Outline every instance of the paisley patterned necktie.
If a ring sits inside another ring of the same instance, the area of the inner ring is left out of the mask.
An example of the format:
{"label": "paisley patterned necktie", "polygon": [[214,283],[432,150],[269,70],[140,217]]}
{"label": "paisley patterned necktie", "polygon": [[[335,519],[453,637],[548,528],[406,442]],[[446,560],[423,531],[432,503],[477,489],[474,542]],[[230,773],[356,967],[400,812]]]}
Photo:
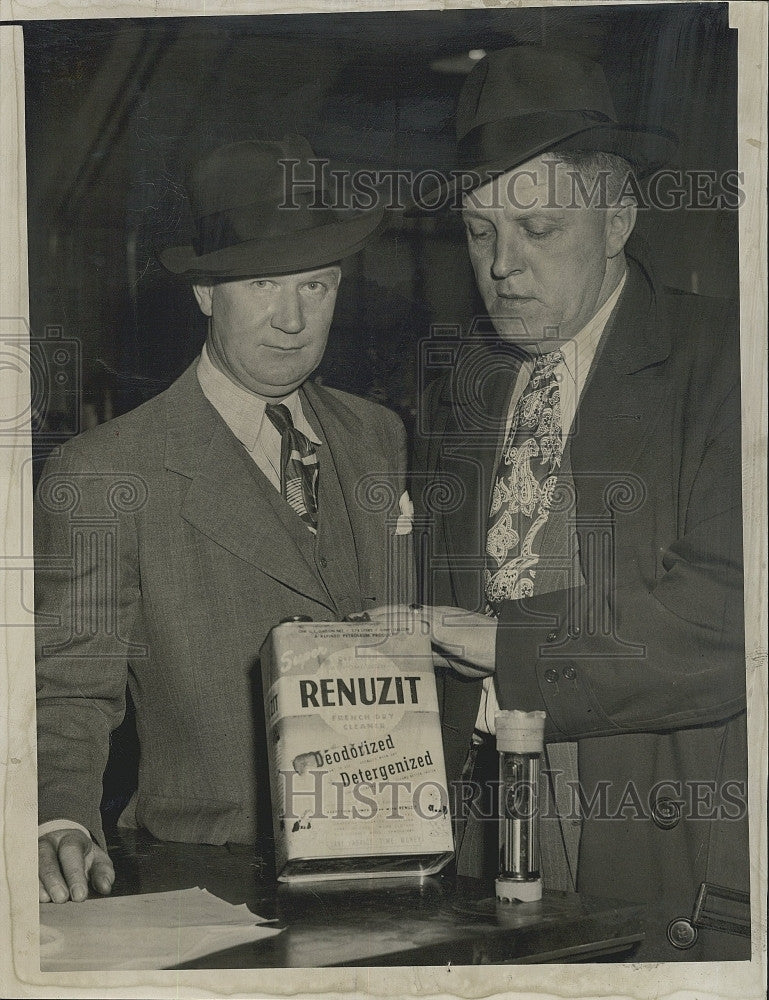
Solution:
{"label": "paisley patterned necktie", "polygon": [[488,524],[486,552],[485,591],[489,614],[495,615],[501,602],[531,596],[534,592],[538,558],[538,539],[548,519],[562,454],[560,391],[556,368],[563,359],[561,351],[557,350],[537,357],[528,385],[516,406],[497,470]]}
{"label": "paisley patterned necktie", "polygon": [[268,404],[265,409],[266,415],[281,435],[281,494],[287,502],[314,534],[317,530],[317,492],[318,460],[316,448],[305,435],[294,427],[290,411],[284,404]]}
{"label": "paisley patterned necktie", "polygon": [[[488,524],[485,580],[486,612],[491,618],[497,616],[501,602],[523,598],[535,594],[539,546],[550,512],[561,464],[563,446],[559,380],[555,369],[563,359],[562,351],[557,350],[537,358],[528,384],[515,409],[496,475]],[[541,824],[540,843],[544,884],[549,889],[575,891],[579,820],[572,817],[570,788],[578,782],[577,743],[561,742],[546,747],[547,774],[545,782],[557,812]]]}

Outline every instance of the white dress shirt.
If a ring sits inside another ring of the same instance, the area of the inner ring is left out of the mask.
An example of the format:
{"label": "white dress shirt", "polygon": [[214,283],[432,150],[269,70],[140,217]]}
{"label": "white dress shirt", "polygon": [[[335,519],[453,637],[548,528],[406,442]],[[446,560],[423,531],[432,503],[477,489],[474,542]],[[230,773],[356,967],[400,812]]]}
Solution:
{"label": "white dress shirt", "polygon": [[[204,395],[219,413],[227,425],[274,487],[280,492],[280,473],[281,435],[265,414],[266,402],[236,383],[231,378],[214,366],[205,344],[197,366],[197,377]],[[317,446],[321,443],[304,415],[298,390],[294,390],[290,395],[280,401],[289,409],[295,428]]]}
{"label": "white dress shirt", "polygon": [[[197,368],[197,377],[204,395],[219,413],[227,425],[274,487],[280,492],[280,478],[281,435],[265,415],[266,402],[236,383],[214,365],[204,344]],[[322,444],[303,413],[298,389],[280,401],[289,408],[295,428],[304,434],[316,445]],[[76,821],[67,819],[56,819],[38,825],[38,837],[55,830],[80,829],[90,837],[89,831]]]}
{"label": "white dress shirt", "polygon": [[[562,441],[564,446],[571,431],[577,407],[606,324],[623,290],[626,278],[626,271],[613,293],[582,329],[572,338],[563,342],[560,347],[564,359],[554,369],[560,388],[561,425]],[[488,734],[495,734],[495,714],[499,709],[492,675],[483,680],[483,690],[475,729]],[[516,406],[527,386],[534,366],[534,360],[530,359],[521,366],[510,401],[506,423],[505,440],[508,436]],[[497,460],[498,464],[505,441],[501,441]]]}

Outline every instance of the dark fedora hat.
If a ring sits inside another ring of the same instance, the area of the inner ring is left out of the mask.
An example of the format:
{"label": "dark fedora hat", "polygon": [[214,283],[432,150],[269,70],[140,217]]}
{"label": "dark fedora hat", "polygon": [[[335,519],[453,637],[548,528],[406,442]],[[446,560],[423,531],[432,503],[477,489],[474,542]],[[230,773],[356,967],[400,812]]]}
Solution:
{"label": "dark fedora hat", "polygon": [[222,146],[200,159],[191,170],[186,182],[196,233],[193,244],[168,248],[158,253],[162,264],[171,272],[195,277],[232,278],[293,273],[325,266],[359,251],[381,226],[384,214],[382,209],[361,213],[331,208],[322,183],[323,174],[308,141],[300,136],[289,136],[279,140],[249,140]]}
{"label": "dark fedora hat", "polygon": [[566,51],[523,45],[490,52],[470,71],[461,91],[456,112],[457,164],[452,180],[428,193],[421,203],[434,206],[436,191],[455,188],[460,182],[465,192],[546,152],[572,150],[614,153],[628,160],[639,177],[646,176],[670,160],[678,142],[671,132],[620,124],[602,67],[592,60]]}

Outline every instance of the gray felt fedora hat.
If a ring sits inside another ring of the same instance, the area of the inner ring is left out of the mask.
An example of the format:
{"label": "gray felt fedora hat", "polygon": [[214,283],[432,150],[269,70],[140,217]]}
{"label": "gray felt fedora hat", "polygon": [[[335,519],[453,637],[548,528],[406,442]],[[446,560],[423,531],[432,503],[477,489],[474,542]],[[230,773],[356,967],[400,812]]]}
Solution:
{"label": "gray felt fedora hat", "polygon": [[328,208],[321,188],[298,183],[287,190],[287,176],[299,181],[318,178],[318,171],[313,169],[314,154],[307,140],[300,136],[289,136],[279,140],[249,140],[222,146],[205,156],[191,169],[186,182],[195,228],[193,244],[162,249],[158,257],[170,272],[196,277],[232,278],[293,273],[325,266],[361,250],[382,225],[384,213],[381,209],[362,213]]}
{"label": "gray felt fedora hat", "polygon": [[461,91],[456,112],[457,168],[446,183],[429,191],[421,200],[423,205],[435,204],[435,192],[456,188],[460,183],[465,192],[546,152],[562,150],[601,151],[620,155],[630,162],[639,177],[648,175],[670,160],[677,146],[675,135],[664,130],[645,128],[619,122],[602,67],[593,60],[565,51],[525,45],[489,52],[470,72]]}

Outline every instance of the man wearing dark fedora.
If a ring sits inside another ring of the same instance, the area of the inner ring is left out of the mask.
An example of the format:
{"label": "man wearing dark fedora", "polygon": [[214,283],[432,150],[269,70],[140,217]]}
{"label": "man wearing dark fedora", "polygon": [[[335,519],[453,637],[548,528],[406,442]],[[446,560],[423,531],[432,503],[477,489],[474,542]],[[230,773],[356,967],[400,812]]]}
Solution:
{"label": "man wearing dark fedora", "polygon": [[[296,192],[286,208],[283,160],[301,174],[313,155],[305,140],[292,136],[281,141],[245,141],[217,149],[202,159],[189,174],[188,189],[197,232],[194,245],[164,250],[160,259],[171,272],[188,277],[209,326],[201,356],[169,389],[137,409],[67,442],[41,474],[35,509],[37,640],[40,900],[83,900],[90,887],[108,893],[114,880],[99,810],[111,731],[122,721],[128,688],[135,705],[140,754],[137,787],[118,825],[144,828],[160,839],[214,844],[267,842],[272,827],[258,661],[259,649],[270,628],[291,615],[334,621],[390,600],[412,600],[409,572],[397,577],[394,567],[410,564],[410,505],[405,490],[405,432],[399,417],[381,406],[309,381],[324,353],[340,278],[339,261],[360,249],[377,232],[383,213],[348,216],[315,206],[315,192]],[[394,499],[391,509],[373,508],[356,488],[373,474]]]}
{"label": "man wearing dark fedora", "polygon": [[[494,335],[467,340],[452,371],[428,387],[414,464],[417,513],[431,535],[423,591],[425,607],[411,612],[429,627],[440,656],[445,749],[449,781],[458,783],[458,868],[474,874],[496,872],[496,824],[479,818],[489,795],[469,807],[479,781],[487,789],[496,773],[495,714],[498,709],[545,712],[551,801],[542,802],[544,886],[648,903],[645,941],[635,957],[653,960],[750,958],[746,718],[742,580],[739,342],[734,313],[726,302],[661,289],[647,261],[628,244],[636,220],[635,179],[653,172],[673,150],[672,136],[618,123],[601,67],[573,54],[525,46],[489,53],[468,76],[458,104],[457,127],[463,216],[471,261]],[[451,488],[455,502],[429,509],[436,482]]]}

